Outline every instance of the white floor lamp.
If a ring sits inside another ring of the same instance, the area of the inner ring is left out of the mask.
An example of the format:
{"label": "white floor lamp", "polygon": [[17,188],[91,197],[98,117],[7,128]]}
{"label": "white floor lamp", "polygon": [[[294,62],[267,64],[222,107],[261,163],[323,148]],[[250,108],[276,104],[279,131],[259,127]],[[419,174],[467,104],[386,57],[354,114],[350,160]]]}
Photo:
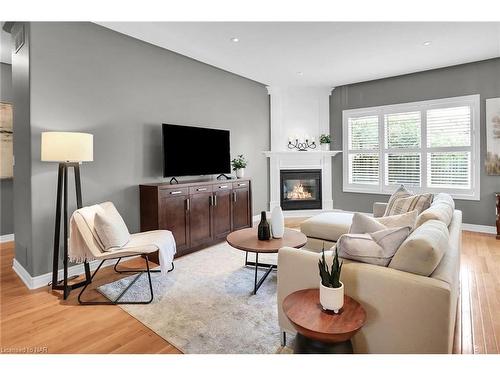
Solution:
{"label": "white floor lamp", "polygon": [[[93,135],[85,133],[65,132],[43,132],[41,138],[41,160],[48,162],[59,162],[58,176],[56,210],[53,261],[52,286],[52,290],[63,290],[63,298],[67,299],[71,290],[84,286],[90,278],[90,269],[88,263],[84,263],[85,269],[86,280],[78,283],[68,284],[68,168],[74,168],[77,205],[78,209],[82,207],[81,183],[79,166],[81,162],[93,161]],[[60,243],[61,221],[61,213],[63,213],[63,247],[64,251],[63,258],[63,270],[64,274],[62,282],[58,280],[59,247]]]}

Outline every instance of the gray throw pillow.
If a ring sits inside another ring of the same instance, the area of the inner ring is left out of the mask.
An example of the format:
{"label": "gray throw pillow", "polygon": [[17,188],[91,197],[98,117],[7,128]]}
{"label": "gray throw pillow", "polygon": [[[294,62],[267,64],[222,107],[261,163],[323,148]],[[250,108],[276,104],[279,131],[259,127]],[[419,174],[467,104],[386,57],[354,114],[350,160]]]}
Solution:
{"label": "gray throw pillow", "polygon": [[387,216],[375,218],[361,213],[354,213],[349,233],[371,233],[388,228],[401,227],[410,227],[410,231],[414,229],[418,214],[417,210],[398,215]]}
{"label": "gray throw pillow", "polygon": [[395,253],[408,236],[410,232],[410,227],[399,227],[395,228],[388,228],[380,230],[370,234],[345,234],[341,236],[336,244],[339,256],[343,258],[381,266],[387,266],[391,261]]}

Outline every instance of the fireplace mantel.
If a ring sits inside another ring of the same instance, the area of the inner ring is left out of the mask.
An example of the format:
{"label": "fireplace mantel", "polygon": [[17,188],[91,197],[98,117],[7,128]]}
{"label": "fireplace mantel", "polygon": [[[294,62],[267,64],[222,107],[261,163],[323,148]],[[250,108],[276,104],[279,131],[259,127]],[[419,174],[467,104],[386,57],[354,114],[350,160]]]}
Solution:
{"label": "fireplace mantel", "polygon": [[270,200],[269,209],[271,210],[275,207],[280,205],[280,171],[290,169],[320,169],[322,178],[322,210],[333,210],[332,177],[332,157],[342,152],[341,150],[333,150],[331,151],[263,151],[263,154],[270,159]]}

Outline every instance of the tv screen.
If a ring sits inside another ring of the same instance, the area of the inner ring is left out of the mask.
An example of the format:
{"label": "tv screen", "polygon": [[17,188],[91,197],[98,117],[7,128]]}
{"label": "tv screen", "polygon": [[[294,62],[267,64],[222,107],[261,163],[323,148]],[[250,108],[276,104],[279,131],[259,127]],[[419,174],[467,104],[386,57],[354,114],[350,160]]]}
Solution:
{"label": "tv screen", "polygon": [[178,125],[162,124],[163,142],[163,153],[164,177],[189,176],[230,173],[230,132],[226,130],[213,129]]}

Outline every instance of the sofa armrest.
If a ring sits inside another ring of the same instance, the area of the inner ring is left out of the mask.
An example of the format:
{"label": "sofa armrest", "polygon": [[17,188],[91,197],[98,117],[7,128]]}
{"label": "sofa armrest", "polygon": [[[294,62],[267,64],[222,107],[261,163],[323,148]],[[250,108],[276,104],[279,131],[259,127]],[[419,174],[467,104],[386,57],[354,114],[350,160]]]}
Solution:
{"label": "sofa armrest", "polygon": [[374,202],[373,207],[373,216],[376,217],[381,217],[384,215],[387,205],[387,203],[381,202]]}
{"label": "sofa armrest", "polygon": [[[367,311],[367,323],[353,339],[355,352],[360,353],[448,353],[452,351],[454,315],[449,312],[457,307],[452,305],[452,301],[449,284],[442,281],[389,268],[362,263],[345,261],[341,277],[347,294],[359,301]],[[295,332],[282,310],[282,303],[285,297],[296,290],[319,287],[318,262],[320,254],[289,248],[281,248],[278,255],[278,286],[277,290],[279,323],[282,331]],[[325,252],[328,265],[332,260],[333,252]]]}

